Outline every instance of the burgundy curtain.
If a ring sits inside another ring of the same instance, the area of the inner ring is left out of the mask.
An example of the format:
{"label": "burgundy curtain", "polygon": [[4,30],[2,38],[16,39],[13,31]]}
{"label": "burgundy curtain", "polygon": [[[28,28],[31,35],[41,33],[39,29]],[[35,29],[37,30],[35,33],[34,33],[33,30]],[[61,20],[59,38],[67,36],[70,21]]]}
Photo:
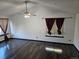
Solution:
{"label": "burgundy curtain", "polygon": [[53,26],[55,19],[53,18],[45,18],[47,27],[48,29],[48,34],[52,35],[51,34],[51,32],[50,32]]}
{"label": "burgundy curtain", "polygon": [[4,37],[6,41],[8,39],[7,35],[7,31],[8,23],[8,18],[0,18],[0,26],[3,32],[4,32]]}
{"label": "burgundy curtain", "polygon": [[57,29],[58,34],[61,34],[61,29],[64,22],[64,18],[56,18],[56,23],[58,30]]}

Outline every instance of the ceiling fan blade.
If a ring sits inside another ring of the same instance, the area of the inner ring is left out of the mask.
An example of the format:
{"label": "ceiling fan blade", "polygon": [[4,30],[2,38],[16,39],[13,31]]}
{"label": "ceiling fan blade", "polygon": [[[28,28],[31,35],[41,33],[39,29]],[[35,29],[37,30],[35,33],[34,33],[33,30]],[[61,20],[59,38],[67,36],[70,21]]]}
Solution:
{"label": "ceiling fan blade", "polygon": [[39,9],[38,6],[34,6],[29,9],[29,10],[32,15],[32,16],[36,16],[36,14],[35,14],[38,10]]}

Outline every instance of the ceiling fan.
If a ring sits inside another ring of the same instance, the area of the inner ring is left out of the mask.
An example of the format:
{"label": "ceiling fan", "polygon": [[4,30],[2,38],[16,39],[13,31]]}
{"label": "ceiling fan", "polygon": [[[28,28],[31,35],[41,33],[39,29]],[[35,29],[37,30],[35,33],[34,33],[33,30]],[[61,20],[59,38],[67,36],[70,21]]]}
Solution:
{"label": "ceiling fan", "polygon": [[[37,7],[38,3],[38,2],[35,1],[37,0],[0,0],[2,2],[4,2],[12,4],[13,6],[17,6],[17,8],[22,11],[19,12],[23,12],[25,18],[28,18],[32,16],[37,16],[34,14],[37,10],[38,6]],[[19,9],[18,7],[19,5],[20,7]],[[21,8],[23,9],[20,9]]]}
{"label": "ceiling fan", "polygon": [[37,15],[33,14],[29,11],[28,12],[27,4],[31,2],[32,3],[34,2],[31,1],[26,1],[24,2],[26,6],[26,8],[24,14],[25,19],[26,18],[30,18],[31,16],[35,16]]}

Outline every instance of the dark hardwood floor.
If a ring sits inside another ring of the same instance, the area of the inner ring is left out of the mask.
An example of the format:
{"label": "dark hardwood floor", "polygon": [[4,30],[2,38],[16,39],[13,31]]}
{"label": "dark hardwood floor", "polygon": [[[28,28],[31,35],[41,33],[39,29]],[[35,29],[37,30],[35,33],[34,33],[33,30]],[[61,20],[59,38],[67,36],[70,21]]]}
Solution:
{"label": "dark hardwood floor", "polygon": [[12,39],[14,40],[11,40],[7,42],[0,43],[0,59],[79,59],[78,56],[79,58],[79,54],[75,47],[72,45],[59,44],[53,43],[40,42],[32,41],[22,40],[18,40]]}

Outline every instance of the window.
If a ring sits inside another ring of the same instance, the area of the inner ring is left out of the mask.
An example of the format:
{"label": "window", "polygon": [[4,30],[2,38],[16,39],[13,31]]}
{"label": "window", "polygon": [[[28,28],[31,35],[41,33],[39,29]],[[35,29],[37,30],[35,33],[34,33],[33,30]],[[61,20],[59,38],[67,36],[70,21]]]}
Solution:
{"label": "window", "polygon": [[8,18],[0,18],[0,35],[2,35],[7,34],[8,22]]}
{"label": "window", "polygon": [[63,35],[62,35],[64,31],[63,32],[64,26],[63,28],[64,18],[45,18],[48,31],[47,32],[46,36],[53,37],[63,37]]}
{"label": "window", "polygon": [[4,34],[0,26],[0,35]]}
{"label": "window", "polygon": [[[55,21],[53,26],[51,30],[51,33],[54,35],[58,35],[57,28],[58,30],[56,23],[56,21]],[[61,30],[61,34],[59,35],[63,35],[64,31],[64,25],[63,23]]]}

